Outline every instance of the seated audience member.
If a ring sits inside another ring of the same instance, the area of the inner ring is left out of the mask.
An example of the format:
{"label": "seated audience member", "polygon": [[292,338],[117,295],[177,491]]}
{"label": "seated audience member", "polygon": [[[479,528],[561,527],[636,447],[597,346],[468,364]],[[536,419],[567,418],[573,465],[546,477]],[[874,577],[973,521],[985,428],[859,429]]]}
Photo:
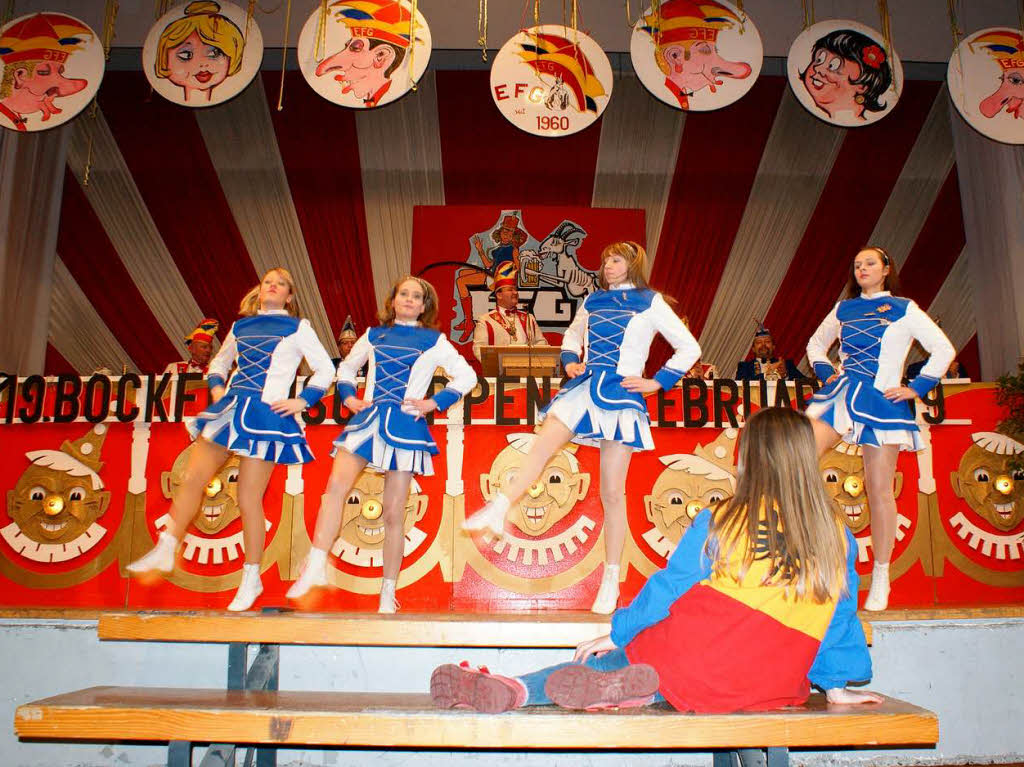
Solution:
{"label": "seated audience member", "polygon": [[339,351],[339,357],[331,359],[336,368],[339,363],[347,357],[358,337],[358,335],[351,315],[347,315],[344,323],[337,337],[337,343]]}
{"label": "seated audience member", "polygon": [[775,356],[774,342],[770,331],[758,322],[758,329],[755,334],[751,348],[752,359],[738,362],[735,378],[739,380],[793,380],[805,377],[791,359],[782,359]]}
{"label": "seated audience member", "polygon": [[189,360],[185,361],[172,362],[165,368],[164,373],[180,374],[189,373],[200,373],[205,375],[212,356],[213,346],[213,340],[219,327],[219,322],[211,318],[204,318],[192,332],[186,336],[184,340],[190,355]]}
{"label": "seated audience member", "polygon": [[[965,367],[957,358],[954,358],[943,377],[945,379],[969,379],[970,376]],[[923,359],[908,365],[906,372],[906,376],[908,380],[912,380],[918,376],[928,359]]]}
{"label": "seated audience member", "polygon": [[491,292],[495,299],[496,309],[479,316],[476,320],[473,337],[473,354],[479,360],[481,356],[481,346],[537,345],[546,345],[546,341],[534,316],[529,313],[518,309],[518,274],[513,264],[509,263],[500,266],[493,279]]}

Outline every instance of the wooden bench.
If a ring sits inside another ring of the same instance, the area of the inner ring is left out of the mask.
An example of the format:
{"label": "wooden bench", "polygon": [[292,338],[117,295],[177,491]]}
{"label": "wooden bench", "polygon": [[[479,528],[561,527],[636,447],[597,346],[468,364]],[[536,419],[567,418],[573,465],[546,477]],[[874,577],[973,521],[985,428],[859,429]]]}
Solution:
{"label": "wooden bench", "polygon": [[217,742],[248,744],[414,748],[533,749],[687,749],[728,753],[741,749],[769,749],[768,760],[774,766],[787,764],[789,747],[830,748],[851,746],[930,745],[938,740],[936,714],[893,698],[874,706],[827,706],[822,695],[815,695],[802,707],[755,714],[685,715],[660,706],[620,711],[580,713],[549,707],[527,708],[499,715],[433,708],[427,694],[257,691],[173,688],[95,687],[22,705],[16,710],[15,731],[22,738],[102,741],[171,741],[168,766],[191,765],[191,744]]}
{"label": "wooden bench", "polygon": [[[736,763],[786,767],[789,747],[905,746],[934,744],[939,734],[936,714],[895,699],[870,707],[828,706],[821,695],[813,696],[805,706],[760,714],[684,715],[663,707],[596,713],[573,713],[551,707],[530,708],[497,716],[434,709],[427,694],[304,692],[278,690],[279,645],[569,648],[608,631],[608,620],[588,613],[551,611],[509,614],[402,614],[387,616],[363,613],[318,614],[283,612],[230,614],[218,611],[103,613],[98,620],[98,635],[105,640],[228,643],[227,689],[94,687],[19,706],[14,726],[18,737],[63,740],[168,742],[168,766],[191,765],[192,744],[211,744],[202,765],[232,764],[234,744],[261,746],[256,756],[258,767],[276,765],[276,747],[284,745],[474,749],[688,749],[715,752],[715,767],[731,767]],[[249,645],[260,645],[251,664],[247,663]]]}

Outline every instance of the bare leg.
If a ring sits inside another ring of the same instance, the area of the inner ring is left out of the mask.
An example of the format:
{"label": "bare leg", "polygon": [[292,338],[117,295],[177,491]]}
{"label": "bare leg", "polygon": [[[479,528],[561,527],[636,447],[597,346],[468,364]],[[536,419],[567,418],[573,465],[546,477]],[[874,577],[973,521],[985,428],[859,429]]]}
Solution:
{"label": "bare leg", "polygon": [[246,564],[260,565],[265,544],[266,530],[263,503],[263,498],[271,476],[276,465],[272,462],[250,457],[241,457],[238,479],[238,499],[242,520]]}
{"label": "bare leg", "polygon": [[171,522],[166,531],[180,542],[186,532],[189,525],[200,509],[204,493],[209,482],[229,457],[229,450],[199,436],[195,442],[180,485],[173,498],[170,511]]}
{"label": "bare leg", "polygon": [[604,521],[606,564],[618,566],[621,559],[627,526],[625,484],[633,449],[618,442],[602,439],[600,449],[600,494],[604,515]]}
{"label": "bare leg", "polygon": [[816,418],[811,417],[810,419],[816,443],[818,455],[820,457],[837,444],[841,436],[837,431],[828,424]]}
{"label": "bare leg", "polygon": [[340,448],[335,456],[328,482],[321,499],[312,546],[323,551],[329,551],[338,535],[342,519],[342,510],[344,498],[354,485],[360,473],[367,463],[366,459]]}
{"label": "bare leg", "polygon": [[871,536],[875,562],[889,564],[895,541],[897,511],[894,493],[894,478],[899,449],[897,445],[887,445],[876,447],[864,445],[863,452],[866,491],[871,513]]}
{"label": "bare leg", "polygon": [[412,477],[412,472],[390,471],[386,474],[383,495],[383,516],[385,528],[385,537],[383,547],[383,575],[385,579],[397,580],[399,574],[404,553],[404,515]]}

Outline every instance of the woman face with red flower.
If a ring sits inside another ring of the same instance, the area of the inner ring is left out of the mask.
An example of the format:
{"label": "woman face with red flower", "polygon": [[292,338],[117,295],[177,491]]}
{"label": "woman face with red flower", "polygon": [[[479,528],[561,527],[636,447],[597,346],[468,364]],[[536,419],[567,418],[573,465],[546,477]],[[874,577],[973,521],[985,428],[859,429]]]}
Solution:
{"label": "woman face with red flower", "polygon": [[888,89],[892,81],[891,72],[885,51],[871,38],[854,30],[837,30],[819,39],[812,50],[811,59],[801,76],[804,85],[815,104],[831,118],[848,115],[865,120],[865,112],[878,112],[886,110],[886,104],[879,101],[879,97]]}

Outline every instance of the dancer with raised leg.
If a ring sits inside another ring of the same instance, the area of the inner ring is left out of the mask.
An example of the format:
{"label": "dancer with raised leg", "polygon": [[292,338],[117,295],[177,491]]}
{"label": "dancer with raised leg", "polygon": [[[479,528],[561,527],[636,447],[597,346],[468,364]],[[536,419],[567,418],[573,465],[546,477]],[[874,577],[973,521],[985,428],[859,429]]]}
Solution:
{"label": "dancer with raised leg", "polygon": [[663,569],[652,575],[632,603],[613,614],[610,634],[579,644],[572,663],[563,663],[515,678],[493,675],[486,669],[448,663],[434,669],[429,686],[434,704],[444,708],[463,707],[494,713],[529,705],[555,704],[574,709],[624,708],[666,699],[677,710],[704,713],[764,710],[805,703],[812,684],[824,690],[830,703],[852,704],[882,701],[876,693],[846,689],[848,682],[870,680],[871,661],[856,610],[858,547],[826,495],[818,468],[815,438],[808,418],[788,408],[766,408],[752,415],[742,431],[736,494],[697,515]]}
{"label": "dancer with raised leg", "polygon": [[[464,521],[463,528],[473,531],[488,529],[501,536],[509,507],[530,488],[554,453],[570,440],[600,448],[600,496],[604,512],[605,566],[602,581],[592,611],[605,615],[615,610],[619,593],[619,568],[627,530],[625,483],[632,452],[654,448],[644,395],[673,387],[700,356],[699,345],[662,296],[647,285],[647,257],[644,248],[635,242],[617,242],[606,247],[602,253],[599,290],[587,296],[562,340],[562,364],[569,381],[545,409],[544,420],[519,472],[482,510]],[[661,333],[676,351],[652,379],[642,376],[654,333]],[[580,361],[586,348],[586,363]]]}
{"label": "dancer with raised leg", "polygon": [[[180,486],[171,504],[169,527],[160,533],[156,547],[126,568],[134,575],[154,571],[166,573],[173,569],[177,547],[200,508],[204,490],[231,453],[239,454],[238,499],[242,519],[245,560],[241,583],[228,611],[247,611],[263,589],[259,572],[266,532],[262,500],[275,465],[301,463],[312,460],[299,415],[321,399],[334,377],[334,365],[308,321],[300,318],[294,282],[286,268],[272,268],[242,300],[237,320],[209,366],[208,379],[212,404],[197,417],[194,428],[197,438]],[[287,396],[303,357],[314,371],[297,398]],[[238,367],[228,381],[233,365]]]}
{"label": "dancer with raised leg", "polygon": [[[443,412],[475,387],[477,375],[444,335],[437,330],[438,297],[431,283],[408,275],[394,284],[380,314],[382,325],[368,329],[338,366],[338,395],[353,416],[335,444],[334,461],[317,518],[313,542],[300,576],[286,594],[289,599],[300,599],[315,587],[328,586],[327,557],[341,527],[343,502],[365,466],[385,474],[382,510],[385,529],[383,548],[383,576],[378,613],[395,613],[398,606],[394,595],[404,553],[403,515],[413,475],[433,475],[432,456],[439,453],[424,417],[434,410]],[[452,378],[448,385],[432,397],[423,399],[439,366]],[[369,364],[363,400],[356,397],[356,374],[365,363]]]}
{"label": "dancer with raised leg", "polygon": [[[898,523],[893,481],[900,450],[917,451],[923,447],[915,417],[914,400],[935,388],[956,354],[944,333],[912,300],[898,296],[899,284],[896,268],[885,249],[872,246],[861,249],[854,258],[845,299],[836,304],[807,344],[807,356],[823,386],[813,397],[806,411],[813,421],[819,454],[823,454],[841,439],[862,448],[867,498],[871,512],[871,536],[874,559],[870,589],[864,604],[866,610],[879,611],[887,608],[890,588],[889,568]],[[902,382],[905,359],[914,339],[931,355],[919,374],[904,387]],[[841,369],[837,372],[827,355],[831,346],[838,338]]]}

